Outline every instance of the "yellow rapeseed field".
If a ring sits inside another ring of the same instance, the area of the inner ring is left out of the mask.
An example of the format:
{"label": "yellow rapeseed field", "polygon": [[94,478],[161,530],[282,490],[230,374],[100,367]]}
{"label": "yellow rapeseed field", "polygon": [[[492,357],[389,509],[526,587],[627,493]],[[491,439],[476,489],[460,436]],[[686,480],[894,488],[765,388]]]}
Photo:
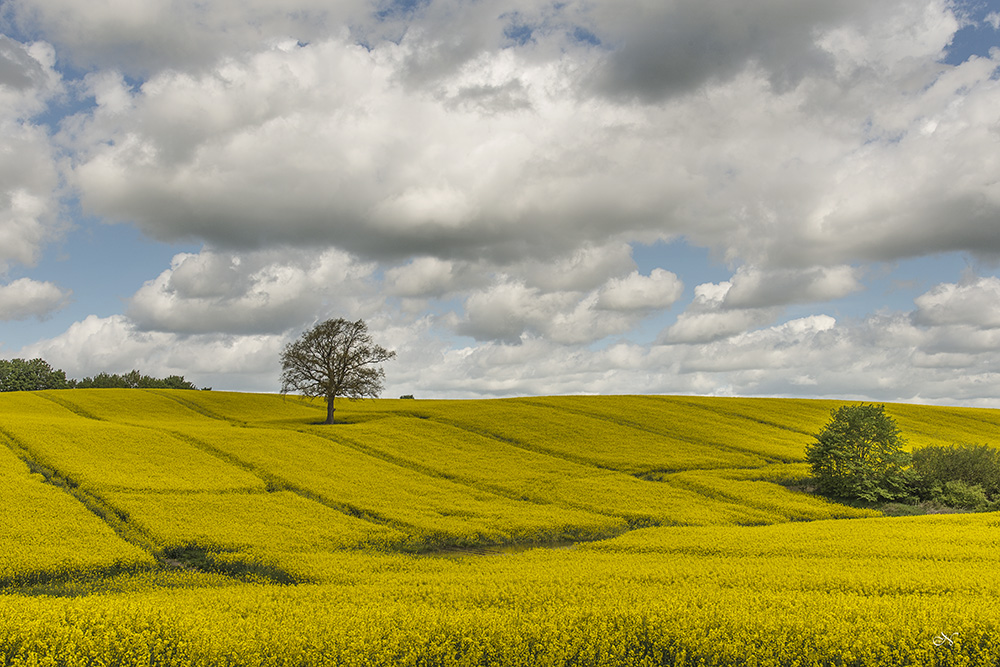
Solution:
{"label": "yellow rapeseed field", "polygon": [[[166,390],[71,390],[0,396],[0,666],[56,665],[720,665],[919,665],[1000,665],[1000,515],[989,513],[892,518],[828,502],[781,486],[806,480],[805,447],[839,402],[671,397],[567,397],[486,401],[377,400],[339,405],[345,424],[322,427],[323,404],[294,397]],[[999,411],[890,405],[910,444],[997,443]]]}

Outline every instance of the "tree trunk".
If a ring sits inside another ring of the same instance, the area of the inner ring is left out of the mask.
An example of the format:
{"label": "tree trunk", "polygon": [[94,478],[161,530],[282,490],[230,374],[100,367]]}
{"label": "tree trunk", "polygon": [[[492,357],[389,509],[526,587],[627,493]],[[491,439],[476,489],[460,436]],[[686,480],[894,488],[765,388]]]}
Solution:
{"label": "tree trunk", "polygon": [[334,414],[335,410],[334,405],[334,401],[335,397],[331,396],[327,396],[327,416],[325,424],[334,424]]}

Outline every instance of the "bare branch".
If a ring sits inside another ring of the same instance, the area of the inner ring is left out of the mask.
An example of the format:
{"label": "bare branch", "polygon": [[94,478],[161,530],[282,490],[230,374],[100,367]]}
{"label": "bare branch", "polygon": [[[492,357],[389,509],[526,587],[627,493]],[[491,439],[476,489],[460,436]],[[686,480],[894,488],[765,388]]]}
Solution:
{"label": "bare branch", "polygon": [[281,392],[297,391],[307,396],[325,398],[328,406],[327,423],[333,423],[335,397],[344,396],[350,398],[377,397],[383,389],[384,371],[376,365],[394,358],[397,354],[374,343],[363,320],[352,322],[340,318],[319,323],[295,341],[286,346],[281,356],[282,367]]}

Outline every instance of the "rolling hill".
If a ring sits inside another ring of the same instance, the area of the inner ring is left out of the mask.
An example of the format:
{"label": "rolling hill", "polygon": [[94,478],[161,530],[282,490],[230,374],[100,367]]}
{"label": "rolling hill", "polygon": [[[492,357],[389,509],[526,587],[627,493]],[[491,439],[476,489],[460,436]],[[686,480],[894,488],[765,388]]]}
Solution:
{"label": "rolling hill", "polygon": [[[480,401],[377,400],[339,403],[343,424],[324,426],[324,404],[295,397],[196,391],[102,389],[0,394],[0,664],[91,664],[416,664],[794,664],[892,664],[975,664],[1000,657],[1000,568],[996,567],[1000,530],[996,514],[885,518],[875,511],[841,505],[789,489],[808,475],[803,449],[840,401],[649,396],[545,397]],[[998,441],[1000,410],[888,405],[911,446]]]}

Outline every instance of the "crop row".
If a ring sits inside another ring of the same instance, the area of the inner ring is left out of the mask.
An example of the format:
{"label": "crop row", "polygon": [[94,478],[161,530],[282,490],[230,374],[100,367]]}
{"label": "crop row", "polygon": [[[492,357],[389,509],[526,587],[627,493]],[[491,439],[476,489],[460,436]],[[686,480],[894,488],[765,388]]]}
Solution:
{"label": "crop row", "polygon": [[[508,440],[550,445],[544,434],[578,418],[580,428],[565,432],[576,445],[587,445],[590,436],[612,442],[636,437],[636,430],[668,437],[660,443],[679,440],[781,460],[802,460],[802,448],[829,418],[831,410],[844,402],[824,400],[674,396],[568,396],[564,397],[478,401],[343,401],[338,412],[350,419],[366,419],[383,414],[414,414],[471,429],[479,429]],[[49,415],[60,409],[50,401],[54,395],[65,405],[75,404],[80,410],[101,419],[123,423],[171,423],[210,419],[265,426],[298,426],[321,421],[324,415],[322,402],[290,396],[212,392],[110,390],[67,392],[27,392],[5,395],[0,403],[0,416]],[[986,441],[1000,426],[1000,415],[996,410],[892,404],[886,407],[914,446]],[[618,424],[622,429],[606,431],[594,424],[601,420]],[[629,462],[629,473],[644,458]],[[713,466],[687,465],[683,469]],[[551,413],[570,413],[559,418]]]}
{"label": "crop row", "polygon": [[87,489],[116,489],[177,491],[236,490],[263,490],[264,484],[260,479],[244,470],[229,464],[162,429],[127,425],[69,415],[45,418],[32,416],[4,422],[3,428],[19,445],[32,453],[40,463],[59,471],[72,483]]}
{"label": "crop row", "polygon": [[414,412],[420,416],[452,424],[464,429],[505,440],[517,445],[584,464],[619,470],[631,474],[639,474],[651,471],[725,467],[747,467],[763,465],[766,461],[759,455],[745,451],[721,447],[717,444],[693,441],[633,427],[610,420],[533,404],[524,400],[511,399],[487,402],[455,401],[427,404],[427,410],[414,405]]}
{"label": "crop row", "polygon": [[[771,399],[705,399],[658,397],[586,397],[478,402],[376,401],[344,404],[350,423],[331,428],[315,424],[324,415],[320,404],[292,397],[196,392],[117,390],[79,390],[0,395],[1,473],[14,480],[3,488],[6,555],[0,556],[0,579],[67,577],[74,572],[114,571],[152,563],[151,556],[126,543],[68,492],[29,474],[15,451],[59,475],[59,480],[114,514],[161,552],[191,546],[210,551],[218,561],[256,562],[309,578],[342,549],[414,550],[461,545],[555,542],[603,538],[643,525],[741,525],[862,516],[870,513],[827,503],[773,483],[804,478],[804,462],[785,462],[785,453],[802,435],[798,427],[824,413],[826,406],[807,401],[789,402],[788,415],[777,414],[779,403]],[[976,424],[991,425],[992,411],[895,407],[923,434],[969,433]],[[713,417],[720,429],[709,437]],[[940,426],[927,415],[942,414]]]}
{"label": "crop row", "polygon": [[242,463],[278,485],[293,488],[343,511],[388,524],[411,535],[416,546],[556,541],[566,539],[596,539],[620,532],[625,526],[622,520],[553,504],[511,499],[388,462],[328,439],[284,429],[216,427],[187,427],[180,432],[204,446]]}
{"label": "crop row", "polygon": [[255,550],[294,551],[330,550],[365,547],[387,549],[396,548],[405,541],[405,535],[388,527],[358,519],[288,491],[246,493],[163,493],[109,492],[103,497],[117,508],[127,513],[133,523],[147,534],[154,535],[161,548],[168,550],[194,546],[211,551],[251,551]]}
{"label": "crop row", "polygon": [[775,460],[789,461],[801,459],[803,444],[809,439],[799,432],[726,410],[730,403],[718,401],[706,405],[679,397],[637,396],[612,396],[606,397],[572,396],[524,399],[529,405],[599,418],[671,439],[711,446],[724,451],[729,450]]}

